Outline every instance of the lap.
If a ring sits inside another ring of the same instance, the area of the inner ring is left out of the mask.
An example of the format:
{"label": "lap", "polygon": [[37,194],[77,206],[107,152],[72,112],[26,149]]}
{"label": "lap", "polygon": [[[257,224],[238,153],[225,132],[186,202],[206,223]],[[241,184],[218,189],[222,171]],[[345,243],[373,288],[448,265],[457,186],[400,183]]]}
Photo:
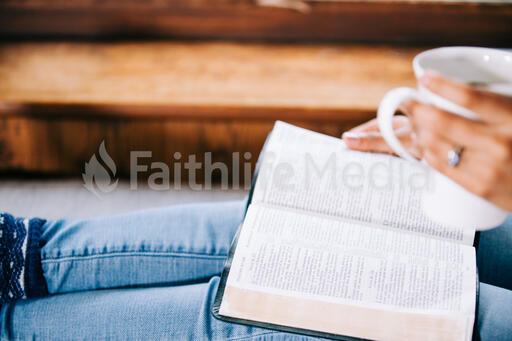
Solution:
{"label": "lap", "polygon": [[480,239],[477,253],[477,257],[480,281],[486,283],[512,290],[512,216],[509,215],[504,223],[500,227],[487,231],[480,232]]}
{"label": "lap", "polygon": [[[23,300],[3,307],[0,321],[2,336],[14,339],[70,340],[77,339],[162,339],[185,340],[195,339],[224,340],[314,340],[308,337],[218,321],[210,313],[219,278],[213,274],[213,278],[203,283],[189,285],[126,289],[88,291],[50,296],[41,299]],[[227,203],[220,205],[198,205],[182,206],[175,212],[170,208],[152,210],[134,217],[140,225],[129,224],[129,231],[138,231],[152,240],[170,238],[168,229],[178,229],[180,238],[197,251],[212,253],[226,254],[243,211],[243,203]],[[512,333],[512,291],[482,283],[478,316],[479,333],[482,340],[507,340]],[[483,232],[479,255],[486,254],[485,262],[492,258],[492,245],[503,241],[510,228],[510,223],[495,232]],[[161,231],[160,235],[144,232],[144,222]],[[97,232],[109,224],[90,221],[87,226],[94,226]],[[134,221],[125,216],[113,217],[111,222]],[[75,237],[56,236],[62,239]],[[488,262],[480,265],[483,269]],[[78,271],[82,278],[85,273]],[[493,255],[501,257],[499,252]],[[114,231],[114,236],[121,231]],[[109,226],[123,226],[116,224]]]}
{"label": "lap", "polygon": [[242,219],[244,205],[243,201],[185,205],[179,205],[108,217],[77,221],[63,220],[51,221],[45,224],[42,239],[41,260],[44,279],[50,294],[106,288],[178,284],[201,281],[206,281],[213,276],[220,274],[233,237]]}
{"label": "lap", "polygon": [[478,311],[478,329],[480,337],[482,341],[499,341],[501,340],[506,341],[512,339],[512,291],[510,290],[487,284],[481,282],[480,287],[480,293]]}
{"label": "lap", "polygon": [[219,321],[212,316],[211,308],[219,281],[219,277],[213,277],[209,282],[183,286],[128,289],[106,290],[55,295],[33,300],[22,300],[10,306],[3,307],[2,316],[2,336],[19,340],[33,339],[42,340],[65,340],[88,339],[105,340],[109,339],[120,340],[242,340],[318,340],[310,337]]}
{"label": "lap", "polygon": [[[9,306],[5,306],[2,311],[2,336],[11,339],[63,340],[90,339],[104,340],[109,339],[136,340],[145,339],[158,340],[162,339],[183,340],[319,340],[314,338],[220,321],[212,316],[211,309],[219,280],[217,276],[206,283],[181,286],[90,291],[49,296],[41,299],[21,300]],[[512,334],[512,291],[482,283],[481,287],[478,320],[479,333],[482,341],[491,340],[496,341],[509,339]]]}
{"label": "lap", "polygon": [[[149,246],[152,251],[164,246],[175,254],[219,256],[213,267],[197,262],[186,262],[180,268],[185,272],[180,276],[175,266],[169,275],[192,280],[200,276],[194,270],[201,269],[205,282],[191,285],[163,286],[148,288],[88,291],[51,296],[34,300],[23,300],[3,307],[0,323],[2,335],[15,339],[100,339],[247,340],[313,340],[313,338],[223,322],[215,319],[210,312],[218,281],[218,275],[243,212],[243,202],[231,203],[196,205],[186,205],[106,218],[75,222],[65,221],[50,222],[45,232],[46,244],[42,251],[49,281],[54,280],[53,289],[66,288],[65,284],[71,277],[71,286],[90,277],[92,288],[101,282],[101,276],[112,274],[112,262],[91,269],[106,271],[97,278],[98,274],[76,266],[85,262],[72,261],[75,271],[65,271],[59,274],[50,268],[54,259],[58,265],[55,269],[66,269],[66,263],[71,259],[117,249],[126,250],[133,245],[144,251]],[[509,216],[506,223],[500,228],[482,233],[478,254],[479,267],[482,281],[504,286],[509,284],[512,271],[512,220]],[[512,335],[512,291],[482,283],[478,316],[479,332],[482,340],[506,340]],[[160,273],[141,261],[137,266],[130,268],[134,273],[116,276],[132,280],[137,273],[142,280],[149,277],[150,284],[160,284],[149,275]],[[119,279],[112,276],[105,282],[109,285]],[[169,264],[156,263],[162,269],[169,268]],[[125,263],[117,269],[127,269]]]}

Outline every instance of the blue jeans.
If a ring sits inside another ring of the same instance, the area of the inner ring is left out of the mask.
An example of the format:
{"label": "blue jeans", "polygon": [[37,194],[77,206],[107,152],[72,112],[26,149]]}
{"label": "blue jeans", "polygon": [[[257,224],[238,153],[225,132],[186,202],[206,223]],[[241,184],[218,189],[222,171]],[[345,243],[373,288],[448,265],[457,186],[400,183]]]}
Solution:
{"label": "blue jeans", "polygon": [[[22,300],[3,306],[0,315],[0,334],[2,339],[27,340],[74,340],[83,339],[106,340],[311,340],[315,338],[218,321],[210,313],[219,278],[231,241],[242,218],[244,202],[223,202],[212,204],[183,205],[103,218],[78,221],[60,220],[47,222],[43,225],[40,243],[41,280],[49,295],[34,299]],[[480,295],[478,327],[481,340],[512,340],[512,219],[508,219],[504,226],[481,234],[478,258],[482,281]]]}

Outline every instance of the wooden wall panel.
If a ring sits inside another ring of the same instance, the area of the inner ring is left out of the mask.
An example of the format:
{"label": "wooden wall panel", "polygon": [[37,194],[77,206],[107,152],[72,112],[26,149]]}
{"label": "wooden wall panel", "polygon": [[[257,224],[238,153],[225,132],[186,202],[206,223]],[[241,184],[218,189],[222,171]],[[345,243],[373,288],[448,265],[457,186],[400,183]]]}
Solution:
{"label": "wooden wall panel", "polygon": [[[229,168],[231,176],[233,153],[238,152],[241,166],[239,176],[241,182],[245,181],[242,165],[246,160],[243,153],[250,152],[251,156],[247,161],[251,163],[253,169],[262,146],[273,125],[273,121],[267,120],[254,121],[212,120],[208,121],[188,120],[151,119],[147,120],[105,119],[39,119],[32,117],[0,117],[0,126],[4,134],[0,134],[0,174],[44,174],[65,175],[80,177],[86,162],[96,153],[101,142],[105,141],[107,151],[117,165],[117,176],[130,177],[130,151],[152,151],[152,158],[141,159],[141,164],[148,165],[152,162],[164,162],[169,166],[173,180],[174,153],[179,152],[182,156],[180,160],[185,163],[189,155],[195,155],[197,161],[204,163],[205,153],[212,152],[212,162],[224,162]],[[320,122],[291,120],[290,123],[339,137],[342,132],[360,122]],[[197,182],[202,184],[204,177],[204,168],[197,172]],[[141,179],[147,179],[148,173],[141,173]],[[183,172],[182,180],[187,181],[187,173]]]}
{"label": "wooden wall panel", "polygon": [[[512,19],[512,4],[501,1],[422,1],[384,0],[356,1],[352,0],[334,1],[306,1],[294,0],[272,1],[240,0],[169,0],[141,1],[135,0],[119,1],[69,0],[65,1],[43,0],[5,0],[0,2],[0,36],[8,38],[53,38],[57,37],[90,38],[148,37],[153,38],[205,38],[251,40],[266,40],[369,42],[404,44],[459,44],[505,46],[511,46]],[[281,8],[277,6],[260,6],[263,2],[292,4],[291,8]]]}
{"label": "wooden wall panel", "polygon": [[263,44],[153,42],[143,43],[130,42],[108,43],[13,43],[0,45],[0,103],[20,104],[21,107],[4,108],[3,112],[28,113],[35,112],[39,115],[81,116],[154,117],[236,118],[243,117],[249,119],[285,117],[292,118],[296,115],[323,120],[335,119],[342,112],[348,116],[375,110],[383,94],[392,87],[415,84],[412,68],[412,59],[422,48],[393,48],[384,46]]}

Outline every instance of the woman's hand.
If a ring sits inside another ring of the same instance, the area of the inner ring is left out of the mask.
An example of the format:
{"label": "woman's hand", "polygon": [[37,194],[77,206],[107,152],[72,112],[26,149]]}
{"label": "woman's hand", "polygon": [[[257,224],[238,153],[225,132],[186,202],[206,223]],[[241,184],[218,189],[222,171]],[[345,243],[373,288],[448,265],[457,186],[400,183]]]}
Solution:
{"label": "woman's hand", "polygon": [[[471,110],[479,115],[480,121],[470,120],[431,106],[414,101],[404,102],[400,109],[409,117],[397,116],[394,120],[394,128],[404,146],[416,157],[425,159],[432,167],[443,173],[472,192],[507,210],[512,212],[512,98],[478,90],[432,74],[427,74],[419,80],[423,86],[449,100]],[[380,134],[376,121],[372,120],[343,134],[343,138],[349,148],[356,150],[389,153],[393,153]],[[463,148],[459,163],[454,167],[449,165],[447,161],[448,152],[459,146]]]}

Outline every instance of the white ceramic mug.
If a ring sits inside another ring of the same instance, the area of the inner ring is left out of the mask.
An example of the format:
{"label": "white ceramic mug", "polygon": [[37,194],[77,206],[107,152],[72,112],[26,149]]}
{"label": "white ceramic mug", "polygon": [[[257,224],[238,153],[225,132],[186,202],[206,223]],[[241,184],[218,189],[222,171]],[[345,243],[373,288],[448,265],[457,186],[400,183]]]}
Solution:
{"label": "white ceramic mug", "polygon": [[[426,70],[435,72],[445,77],[464,83],[476,85],[493,92],[512,96],[512,53],[501,50],[473,47],[445,47],[425,51],[419,54],[413,59],[413,66],[416,78],[420,78]],[[506,217],[507,212],[478,196],[470,192],[447,177],[433,169],[429,169],[434,184],[433,188],[426,190],[422,193],[422,203],[425,214],[433,220],[444,225],[462,228],[483,230],[495,227],[501,224]],[[400,103],[410,99],[433,105],[457,115],[463,116],[470,119],[478,119],[478,115],[470,110],[455,104],[419,85],[418,89],[404,87],[393,89],[386,94],[380,104],[377,117],[379,128],[384,138],[388,144],[399,156],[412,162],[418,162],[401,144],[395,134],[392,125],[392,120]],[[461,163],[464,157],[462,153]],[[425,167],[429,167],[424,161]]]}

